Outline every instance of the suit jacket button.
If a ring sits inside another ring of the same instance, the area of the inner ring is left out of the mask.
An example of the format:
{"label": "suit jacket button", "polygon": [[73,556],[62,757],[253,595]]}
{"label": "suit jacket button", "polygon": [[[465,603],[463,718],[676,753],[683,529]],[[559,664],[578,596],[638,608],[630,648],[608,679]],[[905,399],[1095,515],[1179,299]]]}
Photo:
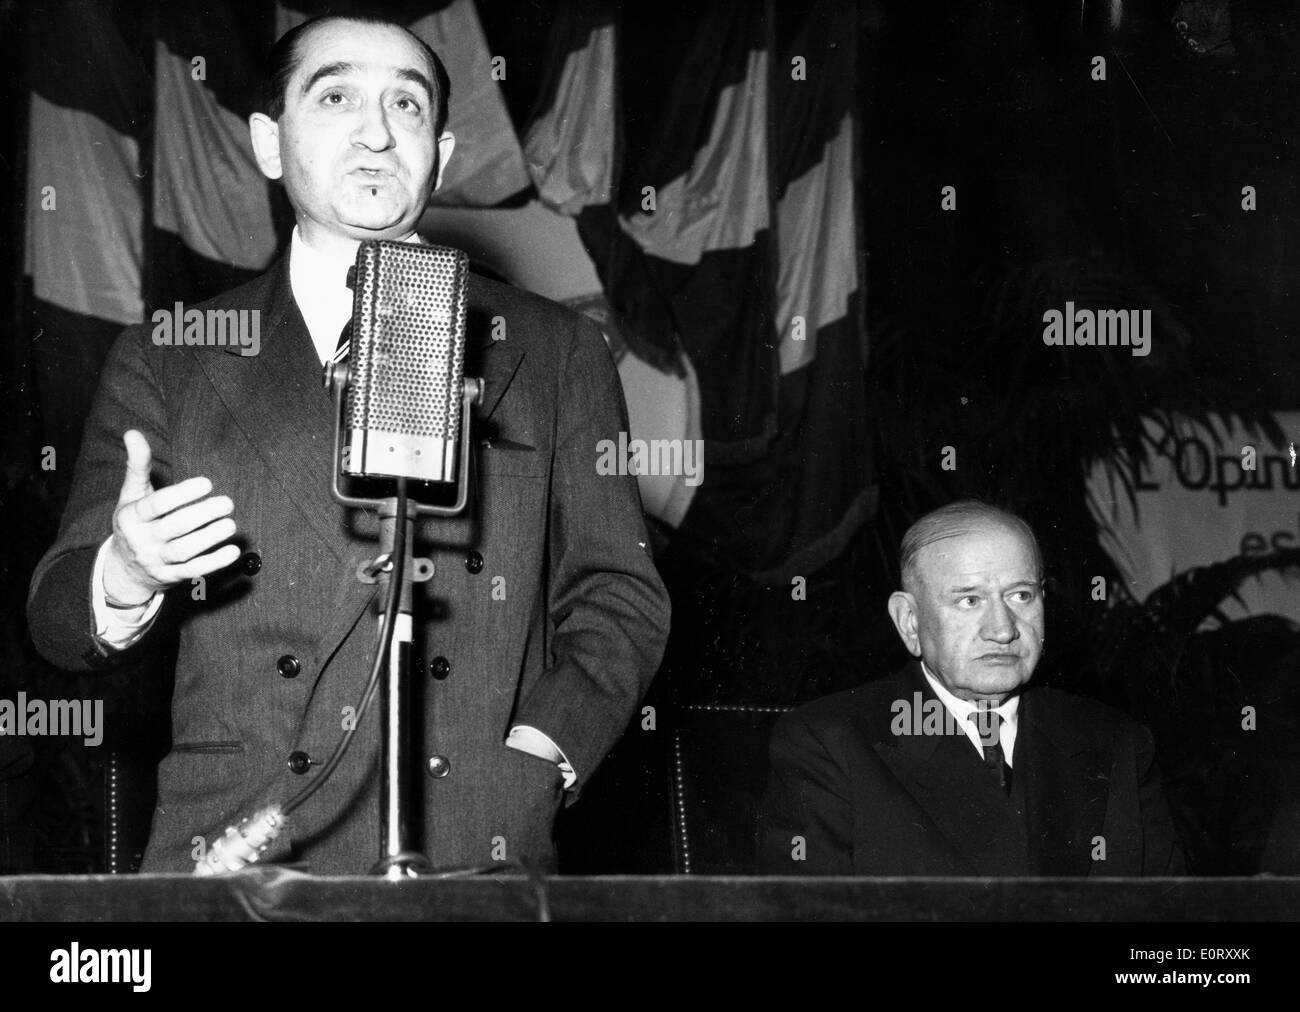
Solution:
{"label": "suit jacket button", "polygon": [[449,660],[443,656],[437,656],[430,662],[429,671],[430,676],[436,679],[441,680],[446,678],[450,675],[451,666]]}
{"label": "suit jacket button", "polygon": [[436,754],[427,759],[427,768],[430,775],[437,780],[446,777],[450,770],[450,763],[448,758],[440,754]]}
{"label": "suit jacket button", "polygon": [[299,750],[292,751],[288,758],[288,765],[290,770],[294,773],[299,775],[304,774],[308,771],[312,763],[309,753]]}
{"label": "suit jacket button", "polygon": [[301,670],[301,664],[299,660],[296,656],[286,654],[280,657],[276,663],[276,668],[278,672],[282,677],[291,679],[297,677]]}
{"label": "suit jacket button", "polygon": [[483,568],[484,563],[482,555],[477,551],[470,551],[466,557],[465,562],[465,567],[468,572],[472,574],[478,574]]}
{"label": "suit jacket button", "polygon": [[249,551],[244,554],[239,563],[243,573],[250,577],[256,575],[262,567],[262,560],[260,555],[254,551]]}

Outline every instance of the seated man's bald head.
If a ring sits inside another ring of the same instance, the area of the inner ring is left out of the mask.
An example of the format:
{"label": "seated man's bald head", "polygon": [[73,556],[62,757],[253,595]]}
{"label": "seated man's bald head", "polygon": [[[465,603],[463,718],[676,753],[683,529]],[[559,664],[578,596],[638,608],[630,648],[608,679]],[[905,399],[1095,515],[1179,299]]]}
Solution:
{"label": "seated man's bald head", "polygon": [[1041,555],[1035,535],[1027,523],[1016,514],[971,498],[951,503],[926,514],[911,525],[902,538],[900,550],[900,566],[902,586],[905,591],[915,592],[922,577],[922,568],[918,557],[923,549],[935,543],[980,532],[1003,530],[1019,535],[1028,543],[1038,564],[1039,578],[1043,576]]}

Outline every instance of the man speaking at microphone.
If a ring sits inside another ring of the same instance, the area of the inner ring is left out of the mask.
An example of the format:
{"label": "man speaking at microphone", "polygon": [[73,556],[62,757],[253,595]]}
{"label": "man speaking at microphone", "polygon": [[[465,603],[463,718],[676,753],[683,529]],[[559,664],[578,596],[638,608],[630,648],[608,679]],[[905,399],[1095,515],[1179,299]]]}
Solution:
{"label": "man speaking at microphone", "polygon": [[[346,276],[362,239],[419,241],[415,228],[454,148],[446,123],[449,86],[438,56],[405,28],[376,19],[325,17],[288,31],[272,49],[264,111],[249,117],[253,150],[265,176],[282,181],[297,218],[289,250],[265,275],[198,308],[257,311],[262,322],[259,354],[240,354],[240,347],[157,347],[146,324],[126,329],[110,353],[91,414],[59,538],[33,574],[28,610],[33,639],[46,658],[67,669],[101,667],[175,628],[179,637],[171,751],[159,768],[159,794],[143,871],[187,871],[230,823],[297,793],[317,774],[357,711],[376,641],[375,590],[356,575],[379,552],[374,511],[346,509],[331,498],[335,412],[320,375],[353,311]],[[423,849],[436,868],[527,858],[554,869],[553,823],[562,798],[573,798],[624,730],[659,665],[670,607],[650,557],[635,479],[597,474],[596,445],[627,427],[620,385],[610,356],[596,327],[547,300],[471,276],[465,375],[481,377],[486,389],[472,420],[476,449],[469,505],[461,516],[418,522],[415,550],[435,562],[433,580],[415,586],[414,682]],[[379,857],[378,708],[372,705],[338,770],[294,815],[263,861],[300,861],[319,874],[364,874]],[[505,340],[492,340],[495,317],[505,322]]]}

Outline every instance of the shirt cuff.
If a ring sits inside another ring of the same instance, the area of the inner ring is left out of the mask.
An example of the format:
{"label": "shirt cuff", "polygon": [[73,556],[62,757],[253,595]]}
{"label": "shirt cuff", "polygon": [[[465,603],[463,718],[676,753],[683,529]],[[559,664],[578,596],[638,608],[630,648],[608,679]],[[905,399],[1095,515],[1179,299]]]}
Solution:
{"label": "shirt cuff", "polygon": [[510,731],[505,742],[506,746],[547,760],[557,765],[563,776],[563,788],[569,790],[577,780],[576,774],[562,751],[548,735],[529,725],[515,725]]}
{"label": "shirt cuff", "polygon": [[151,626],[161,606],[163,594],[158,591],[146,602],[135,608],[126,609],[109,607],[103,578],[111,535],[101,546],[96,556],[91,579],[91,598],[96,640],[107,649],[117,651],[126,649],[140,640]]}

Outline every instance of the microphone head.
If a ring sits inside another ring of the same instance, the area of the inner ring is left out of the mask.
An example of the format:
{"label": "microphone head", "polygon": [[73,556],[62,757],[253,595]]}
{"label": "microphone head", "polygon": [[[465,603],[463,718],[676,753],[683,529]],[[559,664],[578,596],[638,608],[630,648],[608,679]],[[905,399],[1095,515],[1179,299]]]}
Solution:
{"label": "microphone head", "polygon": [[349,379],[344,417],[345,437],[341,470],[346,476],[370,478],[406,478],[419,481],[456,482],[458,439],[463,423],[463,400],[468,260],[466,253],[449,247],[384,240],[362,241],[356,260]]}

